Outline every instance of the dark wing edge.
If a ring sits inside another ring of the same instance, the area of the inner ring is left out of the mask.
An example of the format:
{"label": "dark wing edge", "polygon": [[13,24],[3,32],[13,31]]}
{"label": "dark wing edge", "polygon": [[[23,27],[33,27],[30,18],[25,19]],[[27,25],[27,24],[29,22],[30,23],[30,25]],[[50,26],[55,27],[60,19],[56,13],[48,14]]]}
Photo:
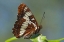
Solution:
{"label": "dark wing edge", "polygon": [[22,23],[26,21],[23,17],[25,15],[24,10],[24,9],[26,5],[24,4],[20,4],[18,8],[18,11],[17,20],[14,25],[14,28],[12,30],[14,31],[12,32],[14,35],[15,36],[18,38],[20,38],[19,33],[20,35],[20,30]]}

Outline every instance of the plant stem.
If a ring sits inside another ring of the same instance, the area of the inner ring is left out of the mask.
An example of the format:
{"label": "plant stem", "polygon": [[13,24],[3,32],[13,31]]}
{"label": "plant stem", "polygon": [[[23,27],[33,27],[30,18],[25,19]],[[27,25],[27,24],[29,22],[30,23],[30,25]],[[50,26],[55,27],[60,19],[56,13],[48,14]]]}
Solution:
{"label": "plant stem", "polygon": [[12,38],[6,40],[5,42],[10,42],[17,39],[16,37],[12,37]]}

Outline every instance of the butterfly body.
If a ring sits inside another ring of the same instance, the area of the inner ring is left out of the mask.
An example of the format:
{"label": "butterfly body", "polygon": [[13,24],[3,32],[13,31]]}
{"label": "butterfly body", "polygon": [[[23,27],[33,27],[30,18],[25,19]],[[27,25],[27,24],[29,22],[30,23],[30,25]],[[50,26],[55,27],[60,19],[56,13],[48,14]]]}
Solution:
{"label": "butterfly body", "polygon": [[39,26],[34,16],[30,10],[26,5],[22,3],[23,4],[20,4],[19,8],[18,6],[18,11],[17,20],[14,25],[14,26],[13,30],[12,28],[14,36],[16,36],[18,38],[22,37],[27,39],[31,37],[33,34],[36,34],[40,31],[41,27],[42,26]]}

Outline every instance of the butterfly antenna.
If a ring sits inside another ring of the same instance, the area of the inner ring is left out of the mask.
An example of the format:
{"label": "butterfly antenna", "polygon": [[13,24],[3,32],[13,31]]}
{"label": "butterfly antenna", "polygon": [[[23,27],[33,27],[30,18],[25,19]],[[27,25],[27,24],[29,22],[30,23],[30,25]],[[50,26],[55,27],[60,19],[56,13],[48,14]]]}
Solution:
{"label": "butterfly antenna", "polygon": [[42,19],[46,18],[45,17],[45,15],[44,17],[45,13],[44,11],[42,18],[40,22],[40,25],[42,25],[41,22],[42,24]]}

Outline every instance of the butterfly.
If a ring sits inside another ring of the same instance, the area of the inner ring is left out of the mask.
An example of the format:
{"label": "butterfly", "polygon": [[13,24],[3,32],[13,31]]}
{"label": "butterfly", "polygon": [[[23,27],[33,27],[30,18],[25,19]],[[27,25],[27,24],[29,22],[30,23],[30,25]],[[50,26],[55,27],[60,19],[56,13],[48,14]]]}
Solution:
{"label": "butterfly", "polygon": [[19,5],[18,10],[17,21],[16,21],[12,30],[14,31],[12,32],[16,38],[24,37],[22,38],[27,39],[28,39],[34,34],[40,33],[39,32],[42,26],[40,24],[39,26],[34,16],[31,11],[28,7],[29,6],[25,6],[27,5],[23,3]]}

